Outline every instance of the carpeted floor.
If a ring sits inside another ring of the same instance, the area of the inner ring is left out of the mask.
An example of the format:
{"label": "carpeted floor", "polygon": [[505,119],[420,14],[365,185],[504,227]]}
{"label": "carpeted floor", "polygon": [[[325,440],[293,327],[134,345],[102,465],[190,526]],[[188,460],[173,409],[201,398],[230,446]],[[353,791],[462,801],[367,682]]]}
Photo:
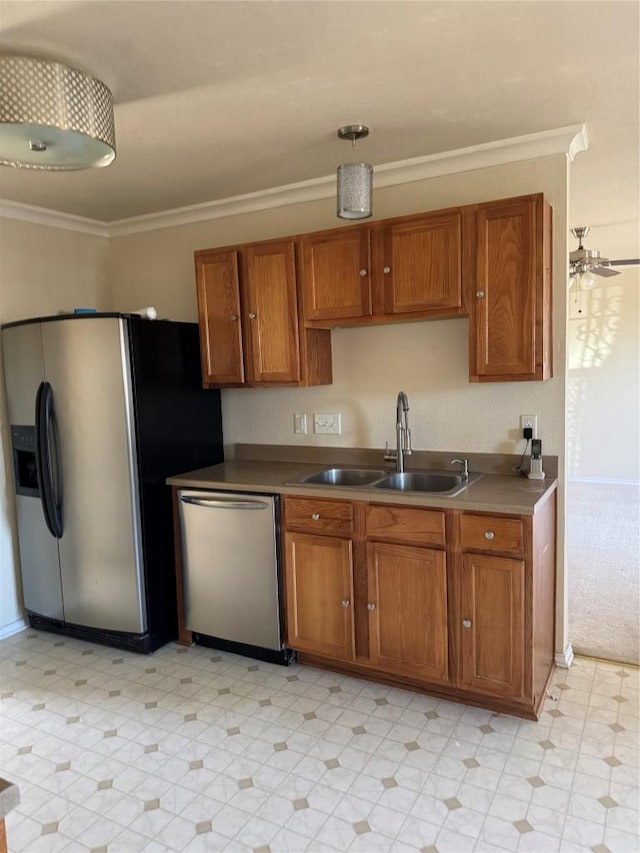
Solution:
{"label": "carpeted floor", "polygon": [[569,586],[569,635],[576,653],[607,659],[638,664],[640,659],[640,490],[637,485],[627,485],[569,482],[567,500],[567,539]]}

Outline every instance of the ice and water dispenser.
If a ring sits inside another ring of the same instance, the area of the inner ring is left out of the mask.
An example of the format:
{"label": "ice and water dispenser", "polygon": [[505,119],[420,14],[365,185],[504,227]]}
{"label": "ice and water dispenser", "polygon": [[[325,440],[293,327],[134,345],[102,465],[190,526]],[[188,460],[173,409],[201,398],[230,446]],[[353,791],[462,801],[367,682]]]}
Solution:
{"label": "ice and water dispenser", "polygon": [[35,428],[31,426],[17,426],[11,425],[11,433],[15,487],[16,494],[38,497],[40,493],[37,475],[35,441]]}

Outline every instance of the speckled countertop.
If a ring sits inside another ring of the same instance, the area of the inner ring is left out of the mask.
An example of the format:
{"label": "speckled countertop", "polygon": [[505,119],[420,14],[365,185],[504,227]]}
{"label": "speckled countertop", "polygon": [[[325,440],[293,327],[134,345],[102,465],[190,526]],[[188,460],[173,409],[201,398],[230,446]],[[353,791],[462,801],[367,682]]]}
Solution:
{"label": "speckled countertop", "polygon": [[[441,493],[423,493],[383,490],[367,486],[354,487],[300,484],[302,478],[335,465],[341,467],[384,467],[380,465],[368,465],[363,461],[346,461],[345,452],[334,454],[335,462],[328,462],[324,459],[316,461],[285,461],[281,459],[267,459],[235,458],[220,464],[188,472],[168,478],[167,483],[172,486],[204,489],[236,491],[364,501],[365,502],[459,509],[471,511],[532,515],[557,486],[556,478],[548,475],[544,481],[534,481],[513,473],[497,473],[483,472],[458,495],[448,497]],[[423,470],[428,467],[412,464],[407,466],[407,470]],[[361,453],[357,460],[364,460]],[[445,470],[441,464],[437,470]]]}

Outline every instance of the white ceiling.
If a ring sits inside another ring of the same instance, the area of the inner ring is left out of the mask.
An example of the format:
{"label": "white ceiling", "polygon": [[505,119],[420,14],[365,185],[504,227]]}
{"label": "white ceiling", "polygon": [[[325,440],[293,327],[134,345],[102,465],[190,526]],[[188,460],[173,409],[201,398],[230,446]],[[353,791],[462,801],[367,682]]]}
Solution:
{"label": "white ceiling", "polygon": [[349,122],[369,124],[372,134],[358,146],[362,157],[375,165],[585,122],[591,146],[572,166],[572,218],[574,224],[630,223],[638,219],[639,151],[639,4],[635,2],[461,2],[341,0],[318,2],[189,2],[131,2],[2,0],[0,11],[1,52],[30,54],[74,64],[104,81],[114,93],[118,156],[109,168],[73,173],[46,173],[0,169],[0,194],[2,198],[104,221],[109,221],[219,199],[330,174],[341,160],[350,158],[349,144],[336,139],[336,128]]}

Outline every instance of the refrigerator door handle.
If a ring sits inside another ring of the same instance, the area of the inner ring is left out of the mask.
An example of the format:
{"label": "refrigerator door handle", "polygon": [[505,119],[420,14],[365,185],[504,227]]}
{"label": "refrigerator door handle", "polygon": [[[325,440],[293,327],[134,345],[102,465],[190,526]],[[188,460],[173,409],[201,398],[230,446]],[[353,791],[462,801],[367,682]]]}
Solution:
{"label": "refrigerator door handle", "polygon": [[50,533],[55,536],[50,516],[46,492],[44,468],[43,449],[41,433],[44,423],[43,414],[43,396],[45,383],[41,382],[36,393],[35,406],[35,453],[36,471],[39,489],[39,494],[41,502],[45,523]]}
{"label": "refrigerator door handle", "polygon": [[268,503],[257,501],[242,501],[232,500],[199,498],[181,495],[180,499],[182,503],[210,508],[252,510],[263,510],[269,507]]}
{"label": "refrigerator door handle", "polygon": [[[62,508],[59,498],[55,495],[54,480],[54,474],[51,456],[53,401],[53,394],[51,384],[45,381],[40,384],[36,397],[35,427],[36,465],[45,522],[51,534],[58,539],[62,538],[63,530]],[[56,466],[56,473],[59,477],[59,466]]]}

